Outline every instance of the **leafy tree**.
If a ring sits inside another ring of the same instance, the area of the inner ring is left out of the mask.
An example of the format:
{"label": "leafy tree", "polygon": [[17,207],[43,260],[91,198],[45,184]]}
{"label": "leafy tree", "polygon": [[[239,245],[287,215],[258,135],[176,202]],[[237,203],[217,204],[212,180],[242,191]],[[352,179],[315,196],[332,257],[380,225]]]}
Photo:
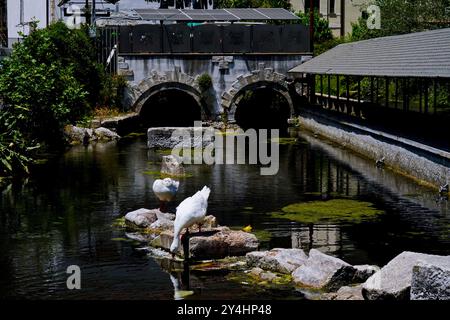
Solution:
{"label": "leafy tree", "polygon": [[450,15],[446,12],[446,8],[450,7],[450,0],[418,0],[414,1],[400,0],[373,0],[368,4],[373,4],[379,6],[381,11],[381,30],[369,30],[367,27],[367,19],[360,18],[358,23],[354,24],[352,30],[352,35],[351,40],[356,41],[370,38],[415,32],[432,29],[446,27],[450,26]]}
{"label": "leafy tree", "polygon": [[95,105],[101,87],[103,74],[100,67],[96,62],[95,50],[87,34],[82,30],[69,30],[63,22],[57,22],[44,29],[34,31],[20,43],[16,45],[10,58],[4,60],[0,74],[0,98],[4,103],[6,111],[17,121],[15,126],[27,139],[39,141],[48,146],[56,146],[62,142],[62,129],[65,124],[73,122],[92,110]]}

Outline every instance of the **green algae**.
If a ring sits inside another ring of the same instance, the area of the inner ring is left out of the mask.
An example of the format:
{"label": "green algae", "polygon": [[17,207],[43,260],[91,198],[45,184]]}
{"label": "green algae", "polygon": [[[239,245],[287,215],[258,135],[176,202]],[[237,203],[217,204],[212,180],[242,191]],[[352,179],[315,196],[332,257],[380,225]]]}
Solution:
{"label": "green algae", "polygon": [[264,280],[248,271],[244,272],[240,271],[241,272],[232,272],[225,276],[227,280],[235,282],[246,285],[258,287],[269,288],[278,288],[278,289],[282,288],[289,289],[293,286],[292,283],[292,279],[291,275],[287,274],[283,274],[271,272],[277,276],[273,280],[269,281],[270,280]]}
{"label": "green algae", "polygon": [[372,203],[346,199],[333,199],[335,200],[321,201],[317,201],[298,203],[293,204],[283,207],[280,212],[274,212],[269,215],[272,217],[286,219],[303,223],[310,223],[314,224],[319,223],[360,223],[364,221],[374,219],[385,212],[375,208]]}
{"label": "green algae", "polygon": [[125,222],[125,217],[122,217],[115,219],[112,224],[112,227],[120,228],[124,228],[127,227],[126,220]]}
{"label": "green algae", "polygon": [[260,242],[269,242],[272,238],[273,236],[271,232],[267,230],[263,230],[261,229],[259,230],[254,230],[250,233],[253,233]]}
{"label": "green algae", "polygon": [[193,174],[189,173],[185,173],[181,175],[173,175],[165,173],[161,173],[163,172],[157,170],[155,171],[150,170],[148,171],[144,171],[143,174],[148,175],[155,177],[162,178],[188,178],[193,177]]}
{"label": "green algae", "polygon": [[273,138],[269,141],[273,143],[278,143],[280,145],[292,145],[297,144],[298,140],[297,138]]}

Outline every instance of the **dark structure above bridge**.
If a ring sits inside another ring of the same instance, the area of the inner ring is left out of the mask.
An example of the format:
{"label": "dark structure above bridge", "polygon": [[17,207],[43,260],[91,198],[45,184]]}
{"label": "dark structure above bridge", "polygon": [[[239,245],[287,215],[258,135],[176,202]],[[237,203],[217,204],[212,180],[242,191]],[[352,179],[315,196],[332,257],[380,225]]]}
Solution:
{"label": "dark structure above bridge", "polygon": [[266,24],[250,25],[235,24],[231,25],[203,24],[195,26],[189,26],[183,23],[174,24],[142,24],[131,26],[119,26],[119,54],[203,54],[221,55],[270,54],[276,55],[283,54],[297,54],[302,55],[309,54],[309,34],[306,26],[299,24],[273,25]]}

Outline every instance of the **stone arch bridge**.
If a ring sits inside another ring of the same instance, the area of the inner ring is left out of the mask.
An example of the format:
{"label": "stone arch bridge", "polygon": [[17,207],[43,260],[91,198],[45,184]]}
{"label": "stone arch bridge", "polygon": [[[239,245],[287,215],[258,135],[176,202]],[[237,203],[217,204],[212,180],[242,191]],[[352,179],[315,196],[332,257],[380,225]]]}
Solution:
{"label": "stone arch bridge", "polygon": [[[167,90],[179,90],[192,97],[201,108],[202,120],[217,120],[225,113],[229,121],[233,122],[237,106],[245,91],[263,88],[268,88],[277,92],[285,98],[289,106],[291,115],[294,114],[293,98],[290,94],[286,79],[288,70],[301,63],[305,60],[306,56],[273,57],[269,59],[258,59],[253,58],[248,60],[243,57],[213,57],[209,59],[187,59],[183,57],[172,58],[158,57],[149,57],[121,56],[119,62],[119,74],[125,75],[128,80],[128,85],[126,97],[126,105],[130,110],[140,113],[146,104],[154,95]],[[199,85],[199,76],[206,73],[210,75],[212,80],[212,87],[205,92]],[[218,65],[226,62],[226,68]]]}

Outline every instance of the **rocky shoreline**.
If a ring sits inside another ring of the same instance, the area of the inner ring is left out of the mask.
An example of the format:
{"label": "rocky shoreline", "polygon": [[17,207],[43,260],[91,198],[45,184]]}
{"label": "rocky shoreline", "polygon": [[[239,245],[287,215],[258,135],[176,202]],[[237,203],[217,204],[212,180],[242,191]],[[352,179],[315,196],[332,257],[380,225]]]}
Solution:
{"label": "rocky shoreline", "polygon": [[[382,268],[370,265],[351,265],[340,259],[323,253],[312,248],[307,255],[302,249],[289,249],[277,248],[265,251],[258,251],[260,241],[251,233],[233,230],[224,226],[219,226],[215,217],[210,215],[205,218],[201,233],[195,228],[190,229],[188,257],[184,257],[183,249],[178,250],[177,255],[188,260],[221,259],[240,255],[244,274],[260,282],[277,284],[289,282],[295,287],[312,293],[305,298],[330,300],[450,300],[450,256],[441,256],[410,252],[402,252]],[[125,214],[125,223],[129,230],[126,234],[129,238],[148,244],[147,251],[158,258],[172,259],[168,251],[173,238],[173,222],[175,215],[171,213],[163,213],[156,209],[141,209]]]}

